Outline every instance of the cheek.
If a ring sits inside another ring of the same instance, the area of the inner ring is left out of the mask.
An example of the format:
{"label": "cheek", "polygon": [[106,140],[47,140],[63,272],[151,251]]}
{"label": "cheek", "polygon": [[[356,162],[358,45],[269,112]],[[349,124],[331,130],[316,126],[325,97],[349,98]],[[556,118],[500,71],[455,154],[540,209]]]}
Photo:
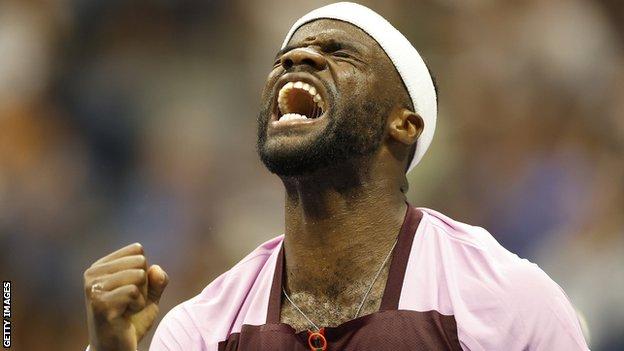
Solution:
{"label": "cheek", "polygon": [[262,98],[263,102],[268,103],[273,91],[273,87],[274,87],[276,82],[280,75],[279,69],[273,69],[269,74],[267,78],[266,82],[262,91]]}
{"label": "cheek", "polygon": [[345,75],[341,81],[341,85],[339,87],[339,92],[342,96],[343,103],[349,105],[360,105],[367,102],[375,101],[380,94],[376,83],[370,75],[357,71],[353,74]]}
{"label": "cheek", "polygon": [[336,80],[339,84],[338,89],[350,99],[358,100],[375,92],[375,78],[370,70],[356,67],[348,63],[341,63],[340,69],[336,70]]}

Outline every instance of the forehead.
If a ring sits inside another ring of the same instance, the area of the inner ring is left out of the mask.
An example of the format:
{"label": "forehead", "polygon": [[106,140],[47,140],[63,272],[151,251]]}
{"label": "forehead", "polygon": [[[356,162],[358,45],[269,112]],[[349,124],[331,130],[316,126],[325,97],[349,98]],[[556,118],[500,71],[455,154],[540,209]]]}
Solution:
{"label": "forehead", "polygon": [[290,39],[288,44],[290,45],[308,41],[328,41],[333,40],[343,42],[347,42],[360,48],[365,48],[371,51],[381,51],[382,49],[376,41],[360,28],[350,23],[338,20],[328,19],[319,19],[305,24],[298,28]]}

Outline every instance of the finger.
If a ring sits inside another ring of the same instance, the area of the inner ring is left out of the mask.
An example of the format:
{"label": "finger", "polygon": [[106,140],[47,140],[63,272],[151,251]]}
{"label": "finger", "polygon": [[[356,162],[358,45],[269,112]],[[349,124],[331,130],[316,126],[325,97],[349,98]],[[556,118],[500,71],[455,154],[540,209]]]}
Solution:
{"label": "finger", "polygon": [[123,271],[117,272],[106,276],[99,281],[94,281],[94,283],[98,283],[101,285],[101,289],[105,291],[111,291],[119,287],[126,285],[136,285],[140,288],[147,280],[147,272],[143,269],[128,269]]}
{"label": "finger", "polygon": [[144,309],[147,303],[145,298],[141,293],[137,298],[130,300],[126,312],[129,312],[134,313],[139,312]]}
{"label": "finger", "polygon": [[144,253],[142,245],[139,243],[133,243],[113,252],[108,255],[97,260],[93,265],[96,265],[114,260],[121,257],[132,255],[139,255]]}
{"label": "finger", "polygon": [[105,316],[110,321],[123,315],[128,310],[136,312],[142,310],[146,304],[145,299],[136,285],[126,285],[117,288],[111,291],[102,293],[95,303],[98,314]]}
{"label": "finger", "polygon": [[161,298],[162,294],[168,283],[169,279],[167,274],[160,266],[156,265],[152,265],[149,269],[147,273],[148,279],[148,299],[153,302],[157,304]]}
{"label": "finger", "polygon": [[107,274],[112,274],[121,271],[129,269],[147,269],[147,261],[145,255],[133,255],[131,256],[127,256],[115,259],[115,260],[104,263],[90,267],[85,273],[86,276],[96,277],[101,276]]}

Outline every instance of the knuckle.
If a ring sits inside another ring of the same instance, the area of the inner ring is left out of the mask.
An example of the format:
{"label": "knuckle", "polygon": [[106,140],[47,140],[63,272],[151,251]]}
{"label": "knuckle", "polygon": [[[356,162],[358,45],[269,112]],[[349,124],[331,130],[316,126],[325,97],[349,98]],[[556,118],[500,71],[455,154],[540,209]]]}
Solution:
{"label": "knuckle", "polygon": [[136,285],[131,285],[129,289],[129,296],[134,299],[138,298],[141,294],[140,290],[139,289]]}
{"label": "knuckle", "polygon": [[143,282],[147,281],[147,273],[145,270],[141,269],[142,270],[137,270],[137,277],[140,283],[145,283]]}
{"label": "knuckle", "polygon": [[83,276],[83,277],[85,281],[92,276],[93,272],[93,266],[91,266],[84,271]]}

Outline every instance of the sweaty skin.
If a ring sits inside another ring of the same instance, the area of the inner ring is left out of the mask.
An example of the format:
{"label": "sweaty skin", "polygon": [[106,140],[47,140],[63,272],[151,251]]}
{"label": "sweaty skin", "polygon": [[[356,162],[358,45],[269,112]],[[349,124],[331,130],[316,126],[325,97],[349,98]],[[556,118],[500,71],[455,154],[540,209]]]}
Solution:
{"label": "sweaty skin", "polygon": [[[361,105],[368,103],[387,106],[381,115],[383,132],[380,145],[369,155],[320,168],[308,174],[280,176],[285,188],[285,268],[284,287],[295,303],[318,325],[335,326],[353,318],[365,292],[397,236],[406,211],[405,194],[400,189],[406,185],[405,172],[409,151],[422,130],[422,119],[410,110],[411,104],[402,82],[390,60],[375,41],[360,29],[348,23],[332,20],[318,20],[302,26],[296,32],[287,46],[298,47],[278,57],[280,64],[275,67],[269,76],[264,96],[267,103],[271,102],[270,92],[276,79],[286,73],[296,71],[308,72],[323,80],[324,84],[335,87],[337,100],[329,102],[328,118],[339,118],[332,110],[333,106],[349,100]],[[306,133],[268,136],[268,140],[281,138],[280,147],[285,148],[314,142],[314,138],[324,138],[323,131],[313,130]],[[297,330],[309,329],[311,324],[283,297],[281,316],[282,322],[290,324]],[[379,308],[388,270],[387,265],[374,286],[360,315],[371,313]],[[374,119],[379,116],[355,115],[344,115],[340,118],[361,119],[368,128],[375,127]],[[334,52],[336,42],[348,44],[351,48]],[[364,129],[363,133],[374,132]]]}
{"label": "sweaty skin", "polygon": [[[406,211],[405,194],[407,183],[405,173],[411,152],[423,128],[422,119],[416,114],[402,82],[390,60],[376,42],[359,28],[344,22],[332,20],[316,20],[299,28],[289,42],[289,50],[279,53],[264,90],[262,111],[258,119],[258,153],[269,170],[279,176],[285,186],[285,260],[284,287],[300,308],[316,323],[322,326],[334,326],[352,319],[366,289],[396,239]],[[85,271],[84,282],[88,326],[91,351],[133,351],[152,325],[158,313],[158,301],[168,281],[166,273],[158,266],[147,267],[143,248],[138,244],[132,244],[101,258]],[[314,77],[325,89],[326,111],[320,119],[307,127],[275,128],[270,123],[276,112],[276,84],[287,77]],[[387,265],[377,281],[360,315],[370,314],[378,309],[388,273]],[[287,301],[282,300],[281,320],[299,330],[312,328],[309,324]],[[95,283],[102,289],[91,290]]]}

